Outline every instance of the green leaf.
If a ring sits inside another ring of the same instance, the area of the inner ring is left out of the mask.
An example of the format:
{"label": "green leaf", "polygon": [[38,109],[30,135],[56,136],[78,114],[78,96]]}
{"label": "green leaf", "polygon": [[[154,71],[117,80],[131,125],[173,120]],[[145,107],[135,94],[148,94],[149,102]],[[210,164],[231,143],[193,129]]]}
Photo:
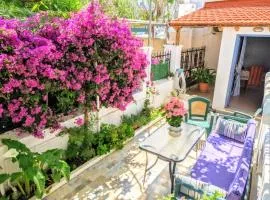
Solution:
{"label": "green leaf", "polygon": [[23,153],[27,153],[31,152],[29,148],[26,147],[26,145],[16,140],[6,139],[2,139],[2,143],[8,147],[8,149],[14,149],[20,153],[25,152]]}
{"label": "green leaf", "polygon": [[53,179],[53,181],[57,183],[58,182],[61,180],[61,173],[59,171],[55,170],[53,170],[52,173],[52,175],[51,175]]}
{"label": "green leaf", "polygon": [[38,10],[39,10],[39,4],[37,3],[32,7],[31,11],[34,12]]}
{"label": "green leaf", "polygon": [[36,187],[36,191],[35,193],[36,197],[41,198],[42,198],[43,195],[45,190],[45,177],[41,171],[39,170],[37,170],[37,173],[32,177]]}
{"label": "green leaf", "polygon": [[29,155],[24,154],[20,154],[17,156],[18,164],[19,162],[19,167],[23,170],[24,170],[34,167],[34,163],[35,161],[32,155],[31,154]]}
{"label": "green leaf", "polygon": [[47,164],[48,166],[49,167],[53,165],[57,162],[62,158],[64,154],[64,150],[58,149],[51,149],[53,150],[49,150],[45,152],[38,156],[37,155],[37,159],[41,162],[42,165]]}
{"label": "green leaf", "polygon": [[23,176],[23,173],[21,172],[16,172],[12,174],[11,173],[11,177],[10,181],[12,182],[16,181]]}
{"label": "green leaf", "polygon": [[10,175],[8,174],[0,174],[0,184],[4,183],[4,182],[10,178]]}
{"label": "green leaf", "polygon": [[68,181],[70,178],[70,168],[68,164],[64,161],[60,160],[58,164],[57,169],[59,170],[63,177],[65,177]]}

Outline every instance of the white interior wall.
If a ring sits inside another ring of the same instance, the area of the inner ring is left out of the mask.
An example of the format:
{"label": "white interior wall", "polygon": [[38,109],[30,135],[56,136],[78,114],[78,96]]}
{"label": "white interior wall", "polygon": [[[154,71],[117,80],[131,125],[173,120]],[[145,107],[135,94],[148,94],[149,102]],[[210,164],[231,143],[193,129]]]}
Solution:
{"label": "white interior wall", "polygon": [[270,38],[264,37],[248,37],[247,40],[247,46],[244,61],[244,67],[247,68],[253,65],[260,65],[265,67],[266,71],[269,71],[270,69],[270,61],[269,57],[270,47]]}
{"label": "white interior wall", "polygon": [[232,68],[232,65],[234,53],[234,49],[236,42],[237,35],[238,36],[256,36],[260,37],[266,36],[270,36],[269,28],[265,27],[262,32],[254,32],[253,27],[241,27],[238,31],[233,27],[225,27],[223,29],[221,45],[220,49],[216,80],[214,93],[213,106],[215,108],[223,109],[226,105],[226,101],[230,80],[230,76]]}

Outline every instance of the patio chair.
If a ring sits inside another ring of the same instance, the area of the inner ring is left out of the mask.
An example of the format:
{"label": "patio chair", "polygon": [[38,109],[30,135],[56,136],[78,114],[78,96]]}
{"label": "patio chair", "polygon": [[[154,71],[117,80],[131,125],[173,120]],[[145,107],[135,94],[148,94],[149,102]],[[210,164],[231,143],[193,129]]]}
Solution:
{"label": "patio chair", "polygon": [[211,131],[212,129],[214,116],[211,114],[210,121],[208,116],[211,112],[211,108],[210,104],[211,104],[209,100],[203,97],[198,97],[195,97],[188,100],[188,113],[185,117],[185,122],[189,124],[196,125],[205,128],[207,131],[207,136]]}
{"label": "patio chair", "polygon": [[246,114],[238,111],[236,111],[231,115],[224,115],[223,118],[225,119],[229,119],[237,121],[243,123],[247,123],[250,119],[254,118],[252,119],[256,119],[257,116],[258,118],[258,116],[262,111],[261,107],[260,109],[259,107],[253,115]]}
{"label": "patio chair", "polygon": [[229,119],[237,121],[243,123],[247,123],[248,121],[248,120],[252,119],[252,116],[241,112],[235,111],[237,112],[235,112],[231,115],[224,115],[224,119]]}

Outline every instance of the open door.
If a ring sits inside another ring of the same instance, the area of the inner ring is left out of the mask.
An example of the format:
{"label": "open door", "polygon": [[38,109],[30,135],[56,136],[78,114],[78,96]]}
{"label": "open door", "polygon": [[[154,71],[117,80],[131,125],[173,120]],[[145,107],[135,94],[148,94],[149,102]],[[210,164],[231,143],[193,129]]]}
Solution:
{"label": "open door", "polygon": [[226,107],[228,107],[230,103],[232,95],[233,95],[233,90],[235,82],[235,74],[236,76],[235,70],[239,60],[244,37],[238,36],[237,36],[234,49],[234,54],[231,68],[228,67],[228,69],[231,69],[230,74],[229,83],[226,97],[225,106]]}

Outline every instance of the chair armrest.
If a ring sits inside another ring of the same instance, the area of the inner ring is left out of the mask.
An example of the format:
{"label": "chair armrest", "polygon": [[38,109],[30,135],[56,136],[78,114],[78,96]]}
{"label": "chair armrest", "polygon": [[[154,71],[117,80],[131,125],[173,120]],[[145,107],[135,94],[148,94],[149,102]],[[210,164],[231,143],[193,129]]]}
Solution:
{"label": "chair armrest", "polygon": [[254,113],[253,118],[255,118],[260,114],[261,114],[263,110],[261,109],[263,108],[258,108],[256,112]]}
{"label": "chair armrest", "polygon": [[237,111],[236,110],[233,114],[233,116],[239,117],[242,118],[246,118],[251,119],[252,117],[253,116]]}
{"label": "chair armrest", "polygon": [[210,122],[209,133],[212,131],[214,122],[215,114],[211,111],[210,113],[211,117],[210,118]]}

